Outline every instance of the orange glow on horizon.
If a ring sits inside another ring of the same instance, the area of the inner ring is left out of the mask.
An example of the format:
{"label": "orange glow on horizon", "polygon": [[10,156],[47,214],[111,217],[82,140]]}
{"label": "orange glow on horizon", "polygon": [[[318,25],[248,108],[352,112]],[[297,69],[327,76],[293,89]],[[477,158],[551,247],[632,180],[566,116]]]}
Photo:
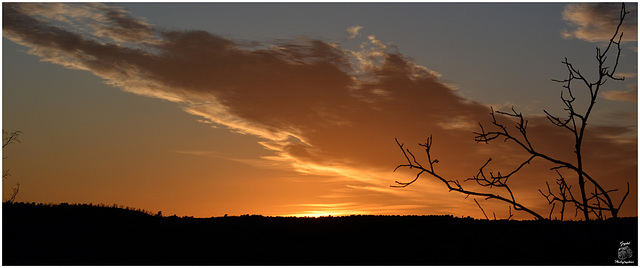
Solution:
{"label": "orange glow on horizon", "polygon": [[368,215],[369,213],[361,211],[306,211],[308,212],[285,215],[285,217],[307,217],[311,218],[330,217],[350,216],[351,215]]}

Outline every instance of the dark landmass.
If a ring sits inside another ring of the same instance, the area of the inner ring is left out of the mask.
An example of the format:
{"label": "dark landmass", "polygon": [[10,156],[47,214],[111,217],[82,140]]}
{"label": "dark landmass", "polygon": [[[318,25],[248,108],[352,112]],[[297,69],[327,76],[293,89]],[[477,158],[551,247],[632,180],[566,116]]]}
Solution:
{"label": "dark landmass", "polygon": [[613,220],[586,222],[479,220],[446,216],[382,216],[356,215],[345,217],[299,218],[293,217],[265,217],[257,215],[208,218],[176,217],[157,217],[143,211],[104,206],[82,205],[48,205],[29,203],[3,203],[3,265],[619,265],[618,251],[622,242],[627,242],[634,256],[624,259],[628,265],[637,265],[638,217]]}

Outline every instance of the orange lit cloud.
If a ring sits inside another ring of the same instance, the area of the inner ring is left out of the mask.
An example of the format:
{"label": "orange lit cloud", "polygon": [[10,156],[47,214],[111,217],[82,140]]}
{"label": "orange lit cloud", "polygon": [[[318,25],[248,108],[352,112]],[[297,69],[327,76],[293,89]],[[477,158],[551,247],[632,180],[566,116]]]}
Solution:
{"label": "orange lit cloud", "polygon": [[364,27],[356,25],[354,26],[349,27],[346,31],[351,35],[347,38],[352,39],[359,35],[359,31]]}
{"label": "orange lit cloud", "polygon": [[637,102],[638,98],[637,91],[637,84],[634,84],[629,87],[630,89],[625,91],[619,90],[611,90],[603,92],[602,97],[608,100],[614,101],[629,102]]}
{"label": "orange lit cloud", "polygon": [[[3,33],[5,37],[31,48],[30,53],[40,56],[43,60],[71,68],[90,71],[110,84],[132,93],[177,102],[187,112],[201,117],[203,122],[226,127],[231,131],[261,137],[260,144],[274,153],[261,159],[239,160],[256,166],[291,169],[299,172],[334,177],[345,181],[344,192],[327,193],[349,197],[358,196],[359,201],[326,208],[344,211],[359,211],[392,214],[393,209],[424,203],[425,213],[462,213],[464,205],[456,203],[465,197],[446,192],[442,185],[425,179],[413,189],[388,188],[395,180],[410,180],[413,175],[402,171],[394,174],[391,170],[404,159],[394,141],[396,137],[408,145],[423,142],[426,136],[434,135],[434,152],[440,161],[438,168],[446,176],[463,180],[475,174],[490,155],[503,167],[522,161],[523,156],[509,144],[484,145],[473,142],[473,132],[481,121],[485,126],[490,118],[488,106],[460,97],[455,90],[438,80],[439,74],[411,61],[374,36],[368,36],[357,51],[345,49],[338,44],[303,38],[266,44],[245,45],[204,31],[161,31],[119,8],[98,4],[3,4]],[[597,175],[611,178],[609,187],[621,187],[627,180],[636,185],[636,147],[615,142],[630,130],[621,127],[601,128],[594,126],[590,135],[601,138],[586,145]],[[571,153],[570,137],[541,118],[531,118],[531,133],[541,148],[554,154],[561,149]],[[554,173],[533,170],[514,185],[534,206],[545,207],[545,202],[537,192]],[[179,153],[205,155],[209,152],[184,151]],[[635,213],[632,206],[637,196],[634,192],[628,213]],[[354,39],[360,28],[352,27],[349,32]],[[381,196],[393,196],[385,203],[379,202]],[[311,215],[319,212],[307,203]],[[558,155],[572,159],[570,154]],[[265,165],[274,161],[279,165]]]}
{"label": "orange lit cloud", "polygon": [[[620,14],[620,6],[616,3],[585,3],[581,4],[573,4],[567,5],[563,14],[563,19],[568,21],[576,28],[572,30],[565,30],[563,36],[567,38],[571,37],[580,39],[591,42],[595,42],[608,41],[611,37],[611,33],[615,31]],[[632,13],[625,22],[621,29],[624,33],[623,41],[637,41],[637,5],[627,5],[627,11]]]}

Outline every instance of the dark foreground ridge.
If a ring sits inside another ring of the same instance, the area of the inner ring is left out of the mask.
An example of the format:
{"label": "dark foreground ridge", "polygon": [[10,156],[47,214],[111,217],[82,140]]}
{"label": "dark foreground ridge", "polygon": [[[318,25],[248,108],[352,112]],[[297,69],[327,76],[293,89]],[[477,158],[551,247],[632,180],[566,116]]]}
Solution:
{"label": "dark foreground ridge", "polygon": [[[448,216],[359,216],[308,218],[251,216],[207,218],[175,217],[157,217],[144,212],[112,207],[81,205],[41,205],[25,203],[3,203],[3,265],[617,265],[624,260],[627,265],[637,265],[638,218],[587,222],[492,221]],[[618,258],[621,242],[626,243],[633,256],[629,258]]]}

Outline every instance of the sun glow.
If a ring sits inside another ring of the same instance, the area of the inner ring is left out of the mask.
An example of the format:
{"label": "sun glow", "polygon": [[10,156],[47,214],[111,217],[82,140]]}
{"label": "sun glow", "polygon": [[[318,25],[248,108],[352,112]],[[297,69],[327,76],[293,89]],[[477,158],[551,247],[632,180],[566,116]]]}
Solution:
{"label": "sun glow", "polygon": [[287,216],[298,217],[316,218],[325,217],[332,217],[337,216],[335,217],[354,215],[363,215],[368,214],[367,212],[363,211],[351,211],[353,210],[345,211],[338,211],[333,210],[329,211],[306,211],[306,212],[287,215]]}

